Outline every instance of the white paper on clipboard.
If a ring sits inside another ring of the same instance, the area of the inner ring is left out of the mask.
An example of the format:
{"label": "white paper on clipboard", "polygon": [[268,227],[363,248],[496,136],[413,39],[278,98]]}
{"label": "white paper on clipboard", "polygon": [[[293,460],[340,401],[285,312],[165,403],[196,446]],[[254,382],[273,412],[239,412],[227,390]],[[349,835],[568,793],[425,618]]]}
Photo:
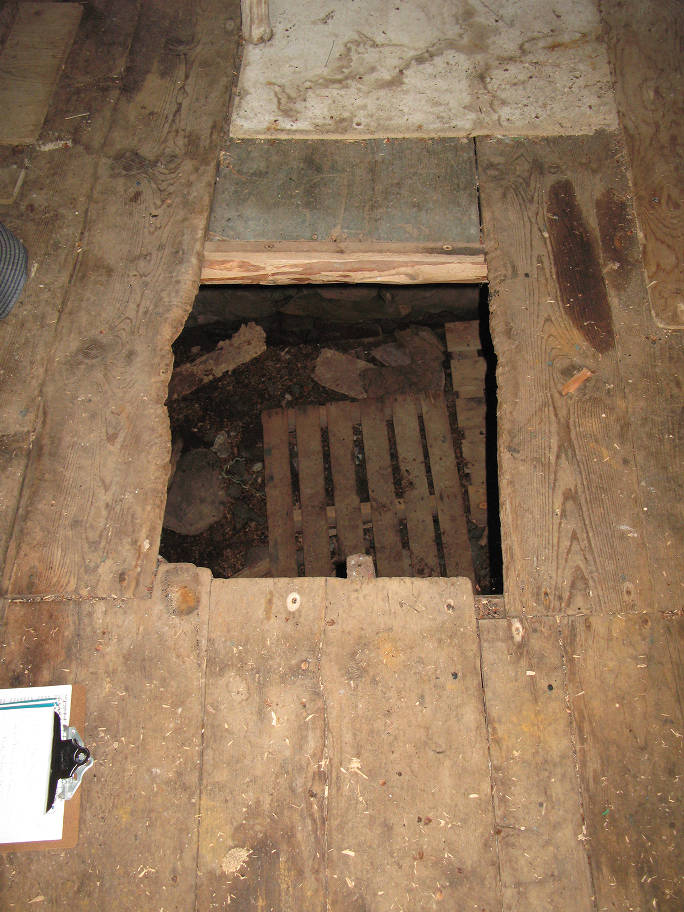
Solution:
{"label": "white paper on clipboard", "polygon": [[63,738],[69,723],[71,703],[71,684],[51,687],[0,689],[0,807],[4,810],[0,816],[0,843],[58,841],[63,837],[64,801],[57,797],[50,812],[45,811],[51,760],[54,714],[56,710],[60,718]]}

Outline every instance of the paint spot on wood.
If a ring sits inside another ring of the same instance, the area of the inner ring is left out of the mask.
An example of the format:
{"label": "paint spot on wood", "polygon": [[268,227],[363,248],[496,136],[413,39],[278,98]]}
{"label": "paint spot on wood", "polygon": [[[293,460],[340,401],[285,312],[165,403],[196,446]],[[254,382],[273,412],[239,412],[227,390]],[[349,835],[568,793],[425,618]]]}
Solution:
{"label": "paint spot on wood", "polygon": [[561,301],[570,320],[586,341],[599,353],[604,353],[613,348],[615,343],[612,319],[605,281],[600,265],[596,240],[586,224],[572,184],[568,179],[554,182],[550,189],[547,207],[548,229],[551,243],[554,265]]}

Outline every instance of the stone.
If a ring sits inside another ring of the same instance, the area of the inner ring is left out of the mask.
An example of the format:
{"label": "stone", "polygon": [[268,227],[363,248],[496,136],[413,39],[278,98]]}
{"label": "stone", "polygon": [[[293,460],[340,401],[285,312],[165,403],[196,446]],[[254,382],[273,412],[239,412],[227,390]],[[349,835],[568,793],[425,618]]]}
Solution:
{"label": "stone", "polygon": [[180,459],[172,482],[168,492],[165,514],[163,524],[165,528],[183,535],[198,535],[223,517],[227,500],[227,496],[221,472],[221,463],[217,456],[208,449],[196,449],[183,454]]}

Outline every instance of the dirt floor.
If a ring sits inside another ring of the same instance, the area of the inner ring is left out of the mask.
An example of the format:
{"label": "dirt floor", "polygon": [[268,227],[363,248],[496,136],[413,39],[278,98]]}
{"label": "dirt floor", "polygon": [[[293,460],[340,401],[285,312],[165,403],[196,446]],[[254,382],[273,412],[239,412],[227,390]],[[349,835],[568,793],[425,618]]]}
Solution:
{"label": "dirt floor", "polygon": [[[233,295],[239,312],[224,310],[225,319],[216,319],[216,312],[207,317],[207,300],[199,301],[186,327],[173,348],[177,367],[213,350],[219,342],[231,337],[247,319],[246,304],[252,296],[255,314],[267,314],[257,321],[266,332],[266,350],[260,356],[185,396],[168,402],[176,466],[172,484],[178,484],[179,472],[193,476],[168,502],[184,497],[193,500],[192,483],[200,484],[203,498],[222,516],[202,531],[195,532],[195,503],[181,504],[180,511],[189,515],[182,532],[168,510],[159,551],[169,562],[187,562],[209,567],[216,577],[228,578],[268,557],[268,535],[264,478],[264,460],[261,414],[264,410],[345,400],[349,397],[318,383],[313,376],[315,362],[323,347],[346,353],[376,365],[372,352],[378,345],[394,341],[394,331],[418,326],[429,327],[444,344],[443,322],[454,319],[454,311],[410,312],[398,320],[380,316],[387,302],[375,309],[377,319],[349,322],[332,322],[330,314],[306,315],[301,310],[316,310],[315,292],[306,289],[305,308],[295,305],[303,290],[259,288]],[[486,594],[496,589],[490,570],[488,535],[468,518],[477,589]],[[446,390],[452,389],[446,353],[444,359]],[[364,499],[365,478],[358,477],[359,494]],[[209,480],[203,488],[197,474],[206,475]],[[216,311],[216,292],[208,298]],[[367,552],[373,554],[373,542],[369,539]],[[373,314],[376,301],[366,308]],[[181,534],[191,528],[194,534]]]}

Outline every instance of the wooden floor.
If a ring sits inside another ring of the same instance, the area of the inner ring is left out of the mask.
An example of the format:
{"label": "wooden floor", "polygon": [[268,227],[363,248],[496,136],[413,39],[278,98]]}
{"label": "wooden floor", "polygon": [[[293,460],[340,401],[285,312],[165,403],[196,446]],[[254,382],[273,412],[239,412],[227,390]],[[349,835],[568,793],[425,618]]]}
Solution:
{"label": "wooden floor", "polygon": [[[103,1],[84,11],[37,140],[25,147],[0,146],[1,220],[26,242],[32,269],[22,298],[0,326],[1,685],[82,682],[89,693],[85,735],[97,762],[84,781],[80,845],[71,853],[10,854],[0,862],[0,906],[10,909],[336,909],[611,910],[682,909],[682,608],[684,604],[684,475],[681,455],[683,344],[681,328],[681,127],[675,111],[681,9],[667,0],[600,2],[623,132],[540,138],[477,137],[474,142],[498,381],[499,474],[505,603],[477,601],[458,579],[359,582],[326,580],[211,581],[208,572],[187,566],[156,567],[170,453],[166,396],[172,349],[196,293],[239,36],[239,3]],[[0,9],[0,42],[5,46],[22,4],[9,2]],[[286,598],[295,590],[302,598],[298,612],[287,611]]]}

